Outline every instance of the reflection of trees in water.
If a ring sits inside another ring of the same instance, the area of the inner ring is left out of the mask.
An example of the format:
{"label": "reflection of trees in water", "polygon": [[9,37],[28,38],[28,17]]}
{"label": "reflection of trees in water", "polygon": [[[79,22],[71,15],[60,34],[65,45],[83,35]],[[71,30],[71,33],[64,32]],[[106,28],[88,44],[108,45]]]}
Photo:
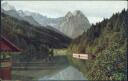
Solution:
{"label": "reflection of trees in water", "polygon": [[[20,57],[20,61],[22,62],[23,61],[27,61],[27,62],[35,60],[41,60],[46,62],[49,61],[47,62],[53,61],[54,57],[53,48],[46,47],[42,46],[35,48],[32,44],[30,48],[29,46],[26,50],[23,50],[23,51],[19,57]],[[35,50],[40,50],[38,52]]]}

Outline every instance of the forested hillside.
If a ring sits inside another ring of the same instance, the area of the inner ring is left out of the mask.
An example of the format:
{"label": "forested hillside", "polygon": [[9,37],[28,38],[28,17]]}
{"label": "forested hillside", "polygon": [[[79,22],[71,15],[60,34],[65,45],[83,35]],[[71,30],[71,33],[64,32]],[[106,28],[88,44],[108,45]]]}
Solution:
{"label": "forested hillside", "polygon": [[17,19],[3,13],[1,13],[1,30],[0,30],[2,35],[7,38],[12,42],[18,46],[18,47],[22,49],[21,56],[25,56],[21,59],[24,60],[30,59],[28,60],[36,59],[42,59],[47,57],[48,55],[49,49],[60,48],[64,48],[68,46],[70,42],[71,39],[66,36],[51,29],[47,29],[47,27],[36,27],[31,25],[27,22],[20,20]]}
{"label": "forested hillside", "polygon": [[75,39],[70,46],[69,49],[76,53],[86,53],[95,55],[97,57],[94,59],[84,60],[80,60],[72,59],[73,63],[87,76],[88,80],[126,80],[126,64],[127,60],[126,56],[127,52],[127,47],[128,29],[128,10],[124,10],[120,13],[113,14],[113,16],[109,19],[105,19],[101,22],[95,24],[97,25],[92,25],[90,29],[82,35]]}

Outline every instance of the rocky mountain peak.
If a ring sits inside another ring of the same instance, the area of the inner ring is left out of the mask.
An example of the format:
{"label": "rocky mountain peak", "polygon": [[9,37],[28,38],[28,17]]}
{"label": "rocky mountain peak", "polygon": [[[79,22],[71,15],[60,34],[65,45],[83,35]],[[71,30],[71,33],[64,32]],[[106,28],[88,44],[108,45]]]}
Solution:
{"label": "rocky mountain peak", "polygon": [[32,14],[32,12],[26,11],[24,11],[25,15],[27,16],[31,16]]}
{"label": "rocky mountain peak", "polygon": [[83,13],[79,10],[75,10],[73,13],[73,15],[77,15]]}
{"label": "rocky mountain peak", "polygon": [[64,16],[68,18],[73,16],[73,14],[69,11],[66,15],[67,16]]}
{"label": "rocky mountain peak", "polygon": [[11,5],[7,2],[3,2],[1,5],[2,6],[0,7],[6,11],[11,10],[15,10],[15,7]]}
{"label": "rocky mountain peak", "polygon": [[69,36],[69,37],[74,39],[75,38],[82,34],[83,32],[87,31],[88,28],[90,28],[90,24],[88,20],[80,10],[77,10],[73,12],[74,13],[68,12],[66,15],[64,20],[63,18],[63,20],[59,25],[59,30],[65,34],[65,35]]}
{"label": "rocky mountain peak", "polygon": [[76,10],[73,12],[73,16],[84,16],[84,15],[80,10]]}
{"label": "rocky mountain peak", "polygon": [[24,17],[25,15],[23,11],[21,10],[18,11],[18,12],[21,17]]}

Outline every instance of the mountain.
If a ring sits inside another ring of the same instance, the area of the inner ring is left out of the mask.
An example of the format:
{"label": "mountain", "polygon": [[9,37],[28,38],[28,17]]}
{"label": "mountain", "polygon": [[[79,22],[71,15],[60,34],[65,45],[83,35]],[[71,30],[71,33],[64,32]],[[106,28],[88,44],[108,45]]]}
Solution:
{"label": "mountain", "polygon": [[20,20],[22,19],[18,14],[14,6],[10,5],[6,2],[1,4],[1,8],[3,13],[8,14],[11,16],[16,18]]}
{"label": "mountain", "polygon": [[[2,6],[2,12],[4,9],[4,13],[11,16],[16,18],[20,20],[24,20],[35,26],[41,27],[41,26],[45,27],[49,27],[49,29],[52,29],[56,31],[64,34],[71,38],[75,38],[77,37],[87,30],[90,26],[90,24],[88,20],[81,11],[77,10],[74,12],[73,13],[69,12],[64,16],[66,17],[53,18],[49,18],[46,16],[44,16],[38,13],[34,12],[19,10],[18,11],[12,6],[7,3],[3,3]],[[51,28],[52,27],[54,28]]]}
{"label": "mountain", "polygon": [[60,27],[58,29],[66,35],[72,38],[75,38],[82,34],[82,33],[87,31],[87,30],[90,26],[90,24],[88,20],[80,10],[75,10],[77,11],[72,12],[74,13],[68,12],[58,26]]}
{"label": "mountain", "polygon": [[4,4],[3,2],[1,6],[2,8],[2,12],[6,14],[16,18],[20,20],[24,20],[28,22],[33,25],[37,26],[41,26],[40,25],[37,21],[34,20],[32,16],[20,16],[22,15],[18,13],[22,13],[21,11],[19,12],[15,9],[15,7],[11,5],[6,2],[4,2]]}
{"label": "mountain", "polygon": [[19,19],[17,20],[22,20],[26,21],[32,25],[36,26],[37,28],[37,26],[40,27],[48,27],[46,28],[57,32],[63,34],[63,33],[58,30],[57,29],[57,25],[59,22],[59,20],[60,22],[62,18],[61,17],[59,18],[49,18],[45,16],[41,15],[38,13],[28,11],[18,10],[18,11],[15,9],[16,8],[6,2],[4,2],[3,4],[2,2],[2,7],[1,12],[2,12],[13,17]]}
{"label": "mountain", "polygon": [[17,11],[14,6],[13,6],[6,2],[5,2],[1,4],[2,10],[3,11],[4,9],[4,13],[11,16],[21,20],[24,20],[28,22],[33,25],[38,26],[45,26],[49,25],[56,28],[59,23],[62,19],[61,17],[59,18],[49,18],[46,16],[44,16],[38,13],[34,12],[19,10]]}
{"label": "mountain", "polygon": [[[19,11],[20,16],[24,17],[25,16],[32,16],[34,19],[35,20],[42,26],[48,27],[46,26],[50,27],[50,26],[56,29],[56,31],[58,30],[65,34],[66,35],[72,38],[74,38],[80,35],[90,27],[89,21],[88,20],[84,15],[82,12],[77,10],[77,12],[76,10],[73,14],[71,13],[72,14],[66,13],[68,14],[64,17],[54,18],[49,18],[46,16],[44,16],[38,13],[26,11]],[[70,17],[72,15],[71,21],[69,23]]]}
{"label": "mountain", "polygon": [[[49,18],[46,16],[44,16],[38,13],[34,12],[26,11],[22,11],[22,13],[18,13],[22,16],[32,16],[34,19],[35,20],[42,26],[48,26],[48,25],[53,27],[56,28],[57,28],[57,26],[63,18],[64,17],[54,18]],[[22,10],[18,11],[21,12],[21,11]]]}
{"label": "mountain", "polygon": [[9,11],[4,10],[3,13],[7,14],[20,20],[22,20],[22,17],[20,17],[16,10],[7,10]]}
{"label": "mountain", "polygon": [[5,2],[1,4],[1,8],[7,11],[10,10],[15,10],[15,7],[11,5],[6,2]]}
{"label": "mountain", "polygon": [[[89,28],[87,32],[84,33],[80,36],[73,40],[73,41],[70,46],[70,51],[71,49],[73,53],[76,53],[89,54],[90,57],[92,55],[96,57],[85,61],[81,61],[83,60],[76,62],[75,58],[74,60],[73,58],[72,60],[75,64],[88,78],[88,80],[119,80],[126,81],[127,79],[127,67],[126,62],[127,64],[127,58],[126,58],[128,53],[127,48],[128,40],[128,10],[123,9],[121,13],[112,14],[114,15],[109,19],[105,19],[101,22],[95,24],[97,25],[92,25],[91,28]],[[82,67],[86,67],[87,68],[82,68]]]}
{"label": "mountain", "polygon": [[17,11],[17,12],[22,18],[24,20],[28,22],[33,25],[38,26],[42,26],[33,18],[34,17],[25,13],[21,10]]}
{"label": "mountain", "polygon": [[1,34],[7,38],[12,42],[18,46],[18,47],[22,49],[21,56],[20,56],[22,61],[27,60],[39,59],[43,59],[47,57],[49,53],[49,49],[60,48],[64,48],[68,46],[71,40],[71,39],[64,35],[54,31],[55,30],[49,29],[46,27],[38,27],[34,26],[23,20],[19,20],[16,18],[10,16],[3,13],[1,13],[1,29],[0,31],[2,31]]}

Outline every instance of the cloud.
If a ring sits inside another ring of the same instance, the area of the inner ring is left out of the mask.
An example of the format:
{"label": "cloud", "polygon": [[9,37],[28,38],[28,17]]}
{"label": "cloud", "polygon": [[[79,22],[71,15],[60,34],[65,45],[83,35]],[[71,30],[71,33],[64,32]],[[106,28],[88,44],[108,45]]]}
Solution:
{"label": "cloud", "polygon": [[92,22],[94,24],[98,22],[100,22],[104,19],[101,17],[88,17],[88,19],[92,25]]}

